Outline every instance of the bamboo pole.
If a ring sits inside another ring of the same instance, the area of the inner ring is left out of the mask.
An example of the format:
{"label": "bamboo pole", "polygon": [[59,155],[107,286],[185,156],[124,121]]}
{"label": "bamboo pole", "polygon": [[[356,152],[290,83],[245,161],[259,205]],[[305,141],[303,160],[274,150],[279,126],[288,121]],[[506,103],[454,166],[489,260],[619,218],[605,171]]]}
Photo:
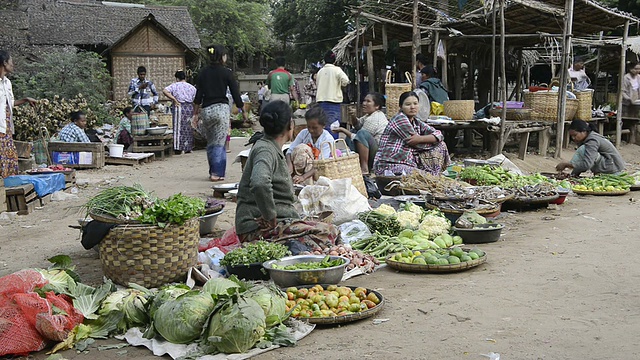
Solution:
{"label": "bamboo pole", "polygon": [[367,49],[367,65],[369,85],[369,92],[377,91],[376,88],[377,88],[375,72],[374,61],[372,46],[372,42],[370,40]]}
{"label": "bamboo pole", "polygon": [[492,35],[491,58],[491,80],[490,97],[491,108],[493,108],[493,102],[495,102],[496,96],[496,45],[496,11],[495,2],[494,0],[492,10]]}
{"label": "bamboo pole", "polygon": [[355,75],[356,97],[356,104],[358,104],[357,108],[359,109],[360,100],[361,96],[360,83],[360,64],[359,37],[360,39],[359,32],[359,16],[360,15],[356,14],[356,30],[355,53],[356,57],[355,62]]}
{"label": "bamboo pole", "polygon": [[564,125],[566,118],[566,88],[568,73],[568,69],[569,53],[571,49],[571,41],[573,21],[574,0],[567,0],[565,6],[564,33],[563,44],[562,49],[563,53],[560,72],[560,81],[558,95],[558,100],[559,104],[558,109],[557,132],[556,137],[556,148],[555,157],[559,159],[562,155],[562,153],[564,138]]}
{"label": "bamboo pole", "polygon": [[[595,108],[596,101],[596,97],[595,95],[598,90],[599,77],[600,67],[601,47],[599,47],[597,51],[596,68],[595,72],[594,91],[592,102],[592,106]],[[599,36],[599,37],[600,42],[603,38],[603,31],[600,31]],[[606,103],[606,98],[605,101]]]}
{"label": "bamboo pole", "polygon": [[438,60],[438,51],[439,41],[440,43],[439,35],[440,35],[438,31],[435,31],[433,47],[433,66],[436,70],[437,72]]}
{"label": "bamboo pole", "polygon": [[620,68],[618,85],[617,102],[616,125],[616,147],[621,147],[622,118],[622,85],[624,77],[625,71],[626,56],[627,44],[630,21],[628,19],[625,24],[621,49]]}
{"label": "bamboo pole", "polygon": [[523,53],[522,49],[518,49],[518,55],[517,72],[516,79],[517,83],[515,88],[516,96],[516,101],[521,101],[523,78],[522,80],[523,74]]}
{"label": "bamboo pole", "polygon": [[[421,39],[420,30],[418,27],[418,19],[419,0],[414,0],[413,5],[413,17],[412,21],[413,25],[412,42],[412,69],[409,73],[415,76],[417,67],[417,61],[416,57],[419,52],[420,42]],[[412,87],[416,83],[417,79],[412,79]]]}
{"label": "bamboo pole", "polygon": [[507,90],[506,67],[505,38],[506,29],[505,28],[505,0],[500,0],[500,52],[501,74],[501,94],[502,107],[500,127],[500,135],[498,153],[502,153],[506,141],[505,136],[506,120],[507,106],[506,108],[507,100]]}

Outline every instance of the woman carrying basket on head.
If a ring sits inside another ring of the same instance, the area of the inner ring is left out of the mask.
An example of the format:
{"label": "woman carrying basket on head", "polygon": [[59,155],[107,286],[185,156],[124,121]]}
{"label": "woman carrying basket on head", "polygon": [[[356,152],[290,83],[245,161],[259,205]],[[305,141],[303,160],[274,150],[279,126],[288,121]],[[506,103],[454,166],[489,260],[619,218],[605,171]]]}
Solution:
{"label": "woman carrying basket on head", "polygon": [[188,153],[192,151],[194,142],[193,131],[191,123],[193,116],[193,103],[196,93],[196,88],[186,81],[186,75],[184,71],[178,70],[174,75],[177,81],[163,89],[163,94],[173,102],[172,111],[173,117],[174,151]]}
{"label": "woman carrying basket on head", "polygon": [[300,220],[294,205],[295,199],[292,181],[282,147],[287,142],[291,140],[293,125],[290,105],[278,100],[270,102],[264,107],[260,117],[260,123],[264,129],[264,136],[255,143],[251,151],[239,183],[235,225],[240,242],[249,242],[262,239],[275,242],[288,242],[289,247],[299,241],[310,248],[318,247],[325,248],[334,244],[340,232],[334,225],[320,222]]}
{"label": "woman carrying basket on head", "polygon": [[418,95],[414,92],[406,92],[401,95],[399,100],[400,110],[389,122],[381,138],[379,149],[374,161],[374,171],[376,175],[388,175],[409,174],[416,170],[425,172],[434,175],[439,175],[451,163],[447,147],[443,139],[443,134],[416,117],[419,107]]}
{"label": "woman carrying basket on head", "polygon": [[232,71],[224,66],[227,60],[226,48],[220,45],[215,45],[207,48],[211,64],[202,70],[197,80],[194,113],[195,122],[202,121],[207,140],[207,157],[209,165],[209,175],[211,181],[220,181],[224,180],[226,169],[226,155],[225,144],[230,126],[230,107],[226,95],[227,87],[230,89],[233,99],[245,122],[248,116],[243,110],[244,104],[241,97],[238,84],[233,77]]}

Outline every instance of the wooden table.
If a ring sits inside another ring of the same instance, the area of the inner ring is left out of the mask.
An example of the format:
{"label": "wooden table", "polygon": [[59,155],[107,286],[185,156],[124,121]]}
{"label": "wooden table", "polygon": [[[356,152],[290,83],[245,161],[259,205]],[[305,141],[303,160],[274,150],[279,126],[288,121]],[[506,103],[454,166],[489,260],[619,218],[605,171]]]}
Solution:
{"label": "wooden table", "polygon": [[[456,133],[460,130],[464,131],[464,146],[467,148],[471,147],[473,130],[481,133],[483,137],[483,148],[490,151],[492,156],[497,155],[503,151],[499,148],[500,126],[481,121],[461,121],[454,124],[431,125],[435,128],[443,132],[448,147],[452,150],[455,146],[455,139]],[[546,155],[548,149],[551,136],[550,132],[551,124],[537,121],[506,121],[504,135],[506,139],[515,134],[521,134],[518,158],[525,160],[526,153],[529,140],[531,133],[539,132],[539,148],[540,154]]]}
{"label": "wooden table", "polygon": [[[597,117],[587,121],[587,122],[596,124],[598,128],[598,133],[603,134],[604,134],[605,122],[606,124],[609,120],[605,117]],[[563,142],[563,146],[564,148],[568,148],[570,140],[569,132],[569,128],[571,121],[565,121],[563,138],[564,138]]]}
{"label": "wooden table", "polygon": [[163,159],[167,156],[171,156],[173,153],[173,133],[166,133],[162,135],[137,135],[133,136],[133,140],[132,152],[137,153],[153,153],[161,159]]}

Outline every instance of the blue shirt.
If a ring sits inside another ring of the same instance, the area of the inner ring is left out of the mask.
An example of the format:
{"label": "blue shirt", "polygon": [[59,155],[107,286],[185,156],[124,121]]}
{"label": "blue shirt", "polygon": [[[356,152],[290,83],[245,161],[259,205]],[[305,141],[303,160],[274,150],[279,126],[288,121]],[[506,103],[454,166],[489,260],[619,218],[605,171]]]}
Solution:
{"label": "blue shirt", "polygon": [[286,154],[291,154],[294,148],[302,144],[312,144],[314,148],[321,149],[322,152],[322,158],[327,159],[331,157],[331,150],[329,144],[325,144],[321,147],[321,145],[325,142],[333,143],[335,140],[331,134],[327,130],[323,130],[323,133],[320,135],[315,143],[313,142],[312,137],[308,130],[309,129],[303,129],[297,136],[288,149]]}
{"label": "blue shirt", "polygon": [[72,122],[64,127],[59,133],[59,137],[60,141],[71,143],[90,143],[89,139],[85,132],[74,123]]}

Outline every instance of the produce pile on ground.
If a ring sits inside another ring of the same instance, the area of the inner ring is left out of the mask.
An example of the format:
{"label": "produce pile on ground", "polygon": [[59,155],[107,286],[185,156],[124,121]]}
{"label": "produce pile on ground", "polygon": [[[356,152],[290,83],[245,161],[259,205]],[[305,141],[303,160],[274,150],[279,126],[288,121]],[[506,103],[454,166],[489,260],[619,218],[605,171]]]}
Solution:
{"label": "produce pile on ground", "polygon": [[354,269],[357,267],[361,269],[364,273],[372,273],[380,262],[373,256],[357,250],[354,250],[350,244],[339,244],[341,245],[336,245],[329,248],[321,249],[316,249],[312,252],[304,252],[300,255],[324,255],[341,256],[350,260],[350,263],[346,266],[345,271],[349,271]]}
{"label": "produce pile on ground", "polygon": [[423,191],[439,197],[456,197],[464,193],[463,188],[470,185],[442,176],[436,176],[416,171],[415,171],[410,174],[403,176],[399,182],[390,183],[391,188],[395,186],[407,191]]}
{"label": "produce pile on ground", "polygon": [[330,285],[325,289],[320,285],[316,285],[310,288],[302,288],[290,287],[286,289],[287,300],[286,303],[286,312],[292,311],[291,316],[298,318],[316,318],[342,316],[349,315],[372,309],[380,303],[378,296],[372,292],[368,292],[367,289],[359,287],[354,290],[348,287],[334,285]]}
{"label": "produce pile on ground", "polygon": [[49,259],[55,264],[49,269],[25,270],[0,278],[0,321],[3,325],[0,329],[0,356],[11,355],[25,355],[54,344],[52,352],[73,348],[83,350],[97,339],[124,333],[131,328],[139,328],[146,338],[158,338],[177,344],[198,343],[198,349],[191,356],[220,353],[243,353],[254,347],[287,346],[295,344],[295,340],[283,322],[287,317],[286,294],[273,286],[244,282],[232,277],[228,279],[220,278],[210,279],[200,290],[193,290],[182,284],[168,285],[156,290],[150,290],[131,283],[129,288],[117,290],[110,280],[95,288],[82,283],[74,271],[69,258],[64,256]]}
{"label": "produce pile on ground", "polygon": [[232,266],[256,264],[257,263],[261,264],[270,260],[278,260],[291,254],[288,248],[284,245],[279,244],[266,241],[259,241],[251,243],[247,243],[242,247],[230,251],[221,259],[220,264],[222,266]]}

